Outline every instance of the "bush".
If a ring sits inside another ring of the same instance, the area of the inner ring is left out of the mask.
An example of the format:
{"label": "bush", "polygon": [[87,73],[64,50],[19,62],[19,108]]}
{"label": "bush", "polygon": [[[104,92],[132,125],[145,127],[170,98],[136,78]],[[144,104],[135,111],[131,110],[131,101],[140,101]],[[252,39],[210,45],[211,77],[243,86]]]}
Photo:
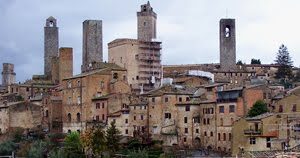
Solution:
{"label": "bush", "polygon": [[41,141],[37,141],[33,143],[29,151],[28,152],[27,157],[30,158],[39,158],[44,157],[45,153],[46,155],[47,146],[45,142]]}
{"label": "bush", "polygon": [[149,156],[148,157],[148,152],[145,150],[138,149],[140,150],[135,150],[129,151],[128,156],[128,158],[148,158]]}
{"label": "bush", "polygon": [[14,142],[10,141],[6,141],[6,142],[0,144],[0,155],[11,155],[14,150],[15,150],[17,146]]}

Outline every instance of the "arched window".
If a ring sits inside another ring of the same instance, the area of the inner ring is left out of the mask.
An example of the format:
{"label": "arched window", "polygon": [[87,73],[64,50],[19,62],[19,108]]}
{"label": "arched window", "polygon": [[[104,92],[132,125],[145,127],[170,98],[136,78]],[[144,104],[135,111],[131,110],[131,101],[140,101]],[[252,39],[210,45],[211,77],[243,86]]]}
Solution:
{"label": "arched window", "polygon": [[68,116],[68,122],[71,122],[71,114],[69,112],[67,118]]}
{"label": "arched window", "polygon": [[225,37],[227,38],[231,36],[231,30],[229,25],[226,25],[225,30]]}
{"label": "arched window", "polygon": [[223,133],[223,140],[226,141],[226,133]]}
{"label": "arched window", "polygon": [[81,117],[80,119],[80,113],[77,113],[77,122],[80,122]]}

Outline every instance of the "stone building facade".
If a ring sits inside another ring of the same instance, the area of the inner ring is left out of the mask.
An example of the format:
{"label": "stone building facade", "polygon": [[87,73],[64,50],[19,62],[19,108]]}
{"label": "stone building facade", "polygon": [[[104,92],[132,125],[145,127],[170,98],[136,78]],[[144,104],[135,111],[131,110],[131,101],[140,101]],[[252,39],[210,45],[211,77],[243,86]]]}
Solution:
{"label": "stone building facade", "polygon": [[52,16],[47,19],[46,18],[46,23],[44,29],[44,75],[46,75],[49,79],[51,76],[52,69],[51,62],[53,57],[57,57],[58,56],[59,40],[59,33],[57,25],[57,20],[53,17]]}
{"label": "stone building facade", "polygon": [[14,71],[14,64],[8,63],[3,63],[2,76],[2,86],[7,86],[15,83],[16,79],[16,73]]}
{"label": "stone building facade", "polygon": [[141,6],[141,11],[137,13],[138,23],[138,39],[117,39],[113,41],[108,44],[108,53],[109,62],[114,63],[128,70],[128,82],[131,86],[135,92],[140,93],[151,90],[158,87],[160,84],[162,76],[161,71],[161,42],[156,41],[152,40],[156,38],[156,14],[153,10],[149,3]]}
{"label": "stone building facade", "polygon": [[[94,111],[96,107],[98,102],[92,101],[95,99],[109,94],[118,92],[122,94],[122,90],[127,90],[126,92],[128,93],[129,86],[126,84],[126,70],[114,64],[106,63],[102,63],[100,68],[91,71],[83,73],[69,78],[64,79],[62,85],[63,86],[62,93],[63,115],[63,132],[82,130],[86,129],[89,122],[93,122],[96,118],[97,115],[102,116],[102,114],[107,114],[107,104],[104,105],[104,108],[101,109],[102,105],[101,101],[99,110],[105,111],[102,113]],[[120,84],[119,82],[125,82],[125,84]],[[122,88],[122,85],[128,88]],[[119,84],[118,87],[114,84]]]}
{"label": "stone building facade", "polygon": [[90,67],[92,63],[97,62],[103,62],[103,46],[102,27],[102,21],[100,20],[85,20],[83,23],[83,34],[82,61],[82,68],[81,66],[82,72],[84,72],[89,71],[89,67]]}
{"label": "stone building facade", "polygon": [[52,83],[57,84],[61,83],[64,78],[72,77],[73,75],[73,48],[65,47],[61,47],[59,50],[59,54],[57,57],[53,57],[51,62],[52,66],[51,74],[51,79]]}

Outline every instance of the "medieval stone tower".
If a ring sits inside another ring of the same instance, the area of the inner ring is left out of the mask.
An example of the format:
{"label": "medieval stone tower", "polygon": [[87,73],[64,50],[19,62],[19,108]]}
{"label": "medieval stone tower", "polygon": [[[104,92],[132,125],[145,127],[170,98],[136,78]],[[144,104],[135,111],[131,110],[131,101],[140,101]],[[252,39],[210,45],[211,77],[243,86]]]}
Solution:
{"label": "medieval stone tower", "polygon": [[8,63],[3,63],[2,79],[2,86],[7,86],[15,83],[15,79],[16,73],[14,71],[14,64]]}
{"label": "medieval stone tower", "polygon": [[231,70],[235,70],[236,68],[236,38],[235,23],[235,19],[221,19],[220,22],[220,34],[219,32],[220,38],[220,66],[222,70],[227,70],[225,71]]}
{"label": "medieval stone tower", "polygon": [[82,72],[85,72],[89,70],[89,66],[91,66],[91,63],[96,62],[102,62],[103,60],[103,48],[102,29],[102,21],[100,20],[85,20],[83,23],[83,47],[82,64],[82,68],[81,66]]}
{"label": "medieval stone tower", "polygon": [[57,57],[58,56],[59,40],[59,36],[57,24],[57,20],[53,17],[52,16],[47,19],[46,20],[46,24],[44,28],[44,73],[47,77],[51,77],[52,66],[51,62],[53,57]]}
{"label": "medieval stone tower", "polygon": [[157,15],[153,10],[148,0],[147,4],[141,5],[141,8],[140,12],[137,12],[138,37],[138,40],[147,41],[151,41],[151,40],[156,38],[156,23]]}

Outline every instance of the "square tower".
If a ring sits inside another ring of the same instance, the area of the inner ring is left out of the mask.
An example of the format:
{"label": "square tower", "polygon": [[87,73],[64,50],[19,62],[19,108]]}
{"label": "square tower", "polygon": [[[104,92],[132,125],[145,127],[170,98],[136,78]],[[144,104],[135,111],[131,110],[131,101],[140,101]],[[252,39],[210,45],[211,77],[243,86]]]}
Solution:
{"label": "square tower", "polygon": [[227,71],[236,69],[236,42],[235,19],[221,19],[220,22],[220,34],[219,32],[220,38],[220,65],[221,69]]}
{"label": "square tower", "polygon": [[3,63],[2,79],[2,86],[7,86],[15,83],[15,79],[16,73],[14,71],[14,64],[8,63]]}
{"label": "square tower", "polygon": [[49,79],[51,76],[52,66],[51,62],[53,57],[57,57],[58,56],[59,40],[59,36],[57,24],[57,20],[53,17],[52,16],[47,19],[46,20],[46,24],[44,28],[44,73]]}
{"label": "square tower", "polygon": [[137,12],[138,37],[138,40],[145,41],[151,41],[151,40],[156,38],[156,22],[157,16],[150,4],[148,0],[148,3],[143,5],[141,5],[141,9],[140,12]]}
{"label": "square tower", "polygon": [[103,60],[103,47],[102,28],[102,21],[100,20],[85,20],[83,23],[83,46],[82,65],[82,72],[85,72],[89,70],[89,66],[93,64],[91,63],[98,62],[102,62]]}

